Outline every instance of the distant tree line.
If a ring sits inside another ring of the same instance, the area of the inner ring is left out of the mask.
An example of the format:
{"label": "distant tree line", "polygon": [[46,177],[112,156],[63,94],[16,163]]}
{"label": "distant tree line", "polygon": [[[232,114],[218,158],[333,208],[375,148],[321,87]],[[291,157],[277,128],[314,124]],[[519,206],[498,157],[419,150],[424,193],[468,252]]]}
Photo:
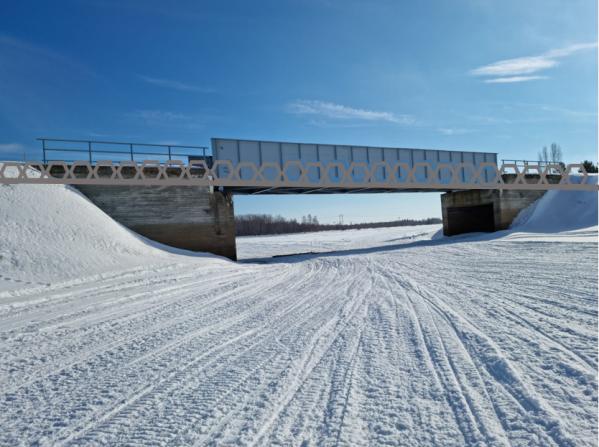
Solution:
{"label": "distant tree line", "polygon": [[390,227],[438,224],[443,221],[438,218],[429,218],[420,220],[410,219],[403,219],[394,221],[351,224],[322,224],[318,222],[318,217],[309,215],[302,218],[301,222],[296,219],[287,219],[279,215],[275,216],[263,214],[248,214],[246,215],[235,216],[236,236],[255,236],[299,233],[323,231]]}

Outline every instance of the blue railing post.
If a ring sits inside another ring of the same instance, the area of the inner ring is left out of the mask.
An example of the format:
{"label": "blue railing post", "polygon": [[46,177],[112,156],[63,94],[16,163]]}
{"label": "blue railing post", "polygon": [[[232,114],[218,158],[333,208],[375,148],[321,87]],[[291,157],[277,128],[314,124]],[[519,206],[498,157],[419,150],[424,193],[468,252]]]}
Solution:
{"label": "blue railing post", "polygon": [[91,142],[88,142],[89,156],[89,160],[91,166],[92,164],[92,150],[91,146],[92,146]]}
{"label": "blue railing post", "polygon": [[134,161],[133,144],[130,144],[130,151],[131,161]]}

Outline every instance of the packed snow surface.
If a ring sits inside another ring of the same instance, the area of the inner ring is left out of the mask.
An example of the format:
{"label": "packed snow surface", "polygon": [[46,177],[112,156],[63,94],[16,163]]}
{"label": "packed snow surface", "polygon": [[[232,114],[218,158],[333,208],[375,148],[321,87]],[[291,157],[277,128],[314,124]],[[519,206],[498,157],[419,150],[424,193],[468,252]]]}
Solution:
{"label": "packed snow surface", "polygon": [[[555,191],[547,194],[507,232],[439,238],[439,225],[238,239],[242,263],[160,247],[120,226],[71,188],[59,185],[0,185],[0,446],[186,445],[241,445],[564,446],[597,445],[597,193]],[[311,252],[323,253],[270,258],[274,255]]]}

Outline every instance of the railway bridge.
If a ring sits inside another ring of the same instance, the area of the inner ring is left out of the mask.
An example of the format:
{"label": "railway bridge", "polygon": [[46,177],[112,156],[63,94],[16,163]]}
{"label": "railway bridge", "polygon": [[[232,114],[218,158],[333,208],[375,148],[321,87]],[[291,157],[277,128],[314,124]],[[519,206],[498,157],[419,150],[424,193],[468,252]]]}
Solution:
{"label": "railway bridge", "polygon": [[[344,194],[422,192],[443,192],[441,199],[444,234],[451,235],[476,231],[494,231],[506,229],[521,210],[542,196],[547,189],[564,188],[571,165],[565,173],[560,166],[528,166],[522,171],[514,164],[498,166],[496,153],[449,151],[378,147],[257,141],[213,138],[211,147],[190,147],[90,141],[42,139],[44,161],[18,164],[21,173],[17,179],[5,178],[0,169],[0,183],[64,183],[73,185],[101,209],[123,225],[152,240],[174,247],[217,254],[235,260],[236,256],[233,196],[237,195],[290,194]],[[39,174],[29,176],[27,168],[38,170]]]}

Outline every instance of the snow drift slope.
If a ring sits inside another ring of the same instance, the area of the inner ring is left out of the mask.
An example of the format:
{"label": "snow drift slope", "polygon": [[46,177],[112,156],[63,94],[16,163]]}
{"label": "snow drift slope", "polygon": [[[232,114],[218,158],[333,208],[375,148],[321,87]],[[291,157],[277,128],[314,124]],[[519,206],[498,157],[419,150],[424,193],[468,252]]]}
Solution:
{"label": "snow drift slope", "polygon": [[[32,208],[21,212],[19,198],[33,194],[20,184],[0,200],[3,217],[15,225],[0,227],[0,237],[17,248],[42,233],[57,250],[65,236],[87,238],[77,231],[94,229],[101,237],[118,238],[125,254],[104,239],[90,251],[72,249],[74,258],[64,257],[69,274],[113,272],[44,289],[9,281],[4,295],[0,294],[0,445],[77,446],[123,445],[136,446],[268,445],[551,446],[597,446],[597,243],[564,243],[547,233],[547,241],[512,241],[505,237],[443,240],[369,248],[359,232],[346,232],[345,252],[283,258],[264,264],[244,264],[159,252],[109,220],[100,228],[77,212],[73,219],[40,221]],[[38,264],[35,253],[15,250],[10,275],[35,283],[39,271],[49,282],[66,275],[45,251]],[[39,192],[47,210],[58,207],[75,197],[40,187]],[[378,241],[401,239],[396,232],[377,236]],[[67,264],[73,258],[82,265]]]}
{"label": "snow drift slope", "polygon": [[[512,224],[512,228],[516,229],[521,232],[531,232],[554,233],[582,229],[596,228],[598,224],[598,196],[596,191],[571,191],[553,190],[547,192],[542,198],[525,209]],[[569,177],[572,184],[579,184],[583,176],[574,174]],[[590,174],[587,183],[598,185],[598,174]]]}
{"label": "snow drift slope", "polygon": [[214,257],[210,255],[192,253],[160,245],[134,233],[114,221],[73,188],[63,185],[12,185],[2,184],[0,188],[0,292],[17,284],[25,285],[27,281],[42,285],[50,282],[63,281],[128,269],[150,264],[181,261],[182,256],[172,256],[176,254],[199,257]]}

